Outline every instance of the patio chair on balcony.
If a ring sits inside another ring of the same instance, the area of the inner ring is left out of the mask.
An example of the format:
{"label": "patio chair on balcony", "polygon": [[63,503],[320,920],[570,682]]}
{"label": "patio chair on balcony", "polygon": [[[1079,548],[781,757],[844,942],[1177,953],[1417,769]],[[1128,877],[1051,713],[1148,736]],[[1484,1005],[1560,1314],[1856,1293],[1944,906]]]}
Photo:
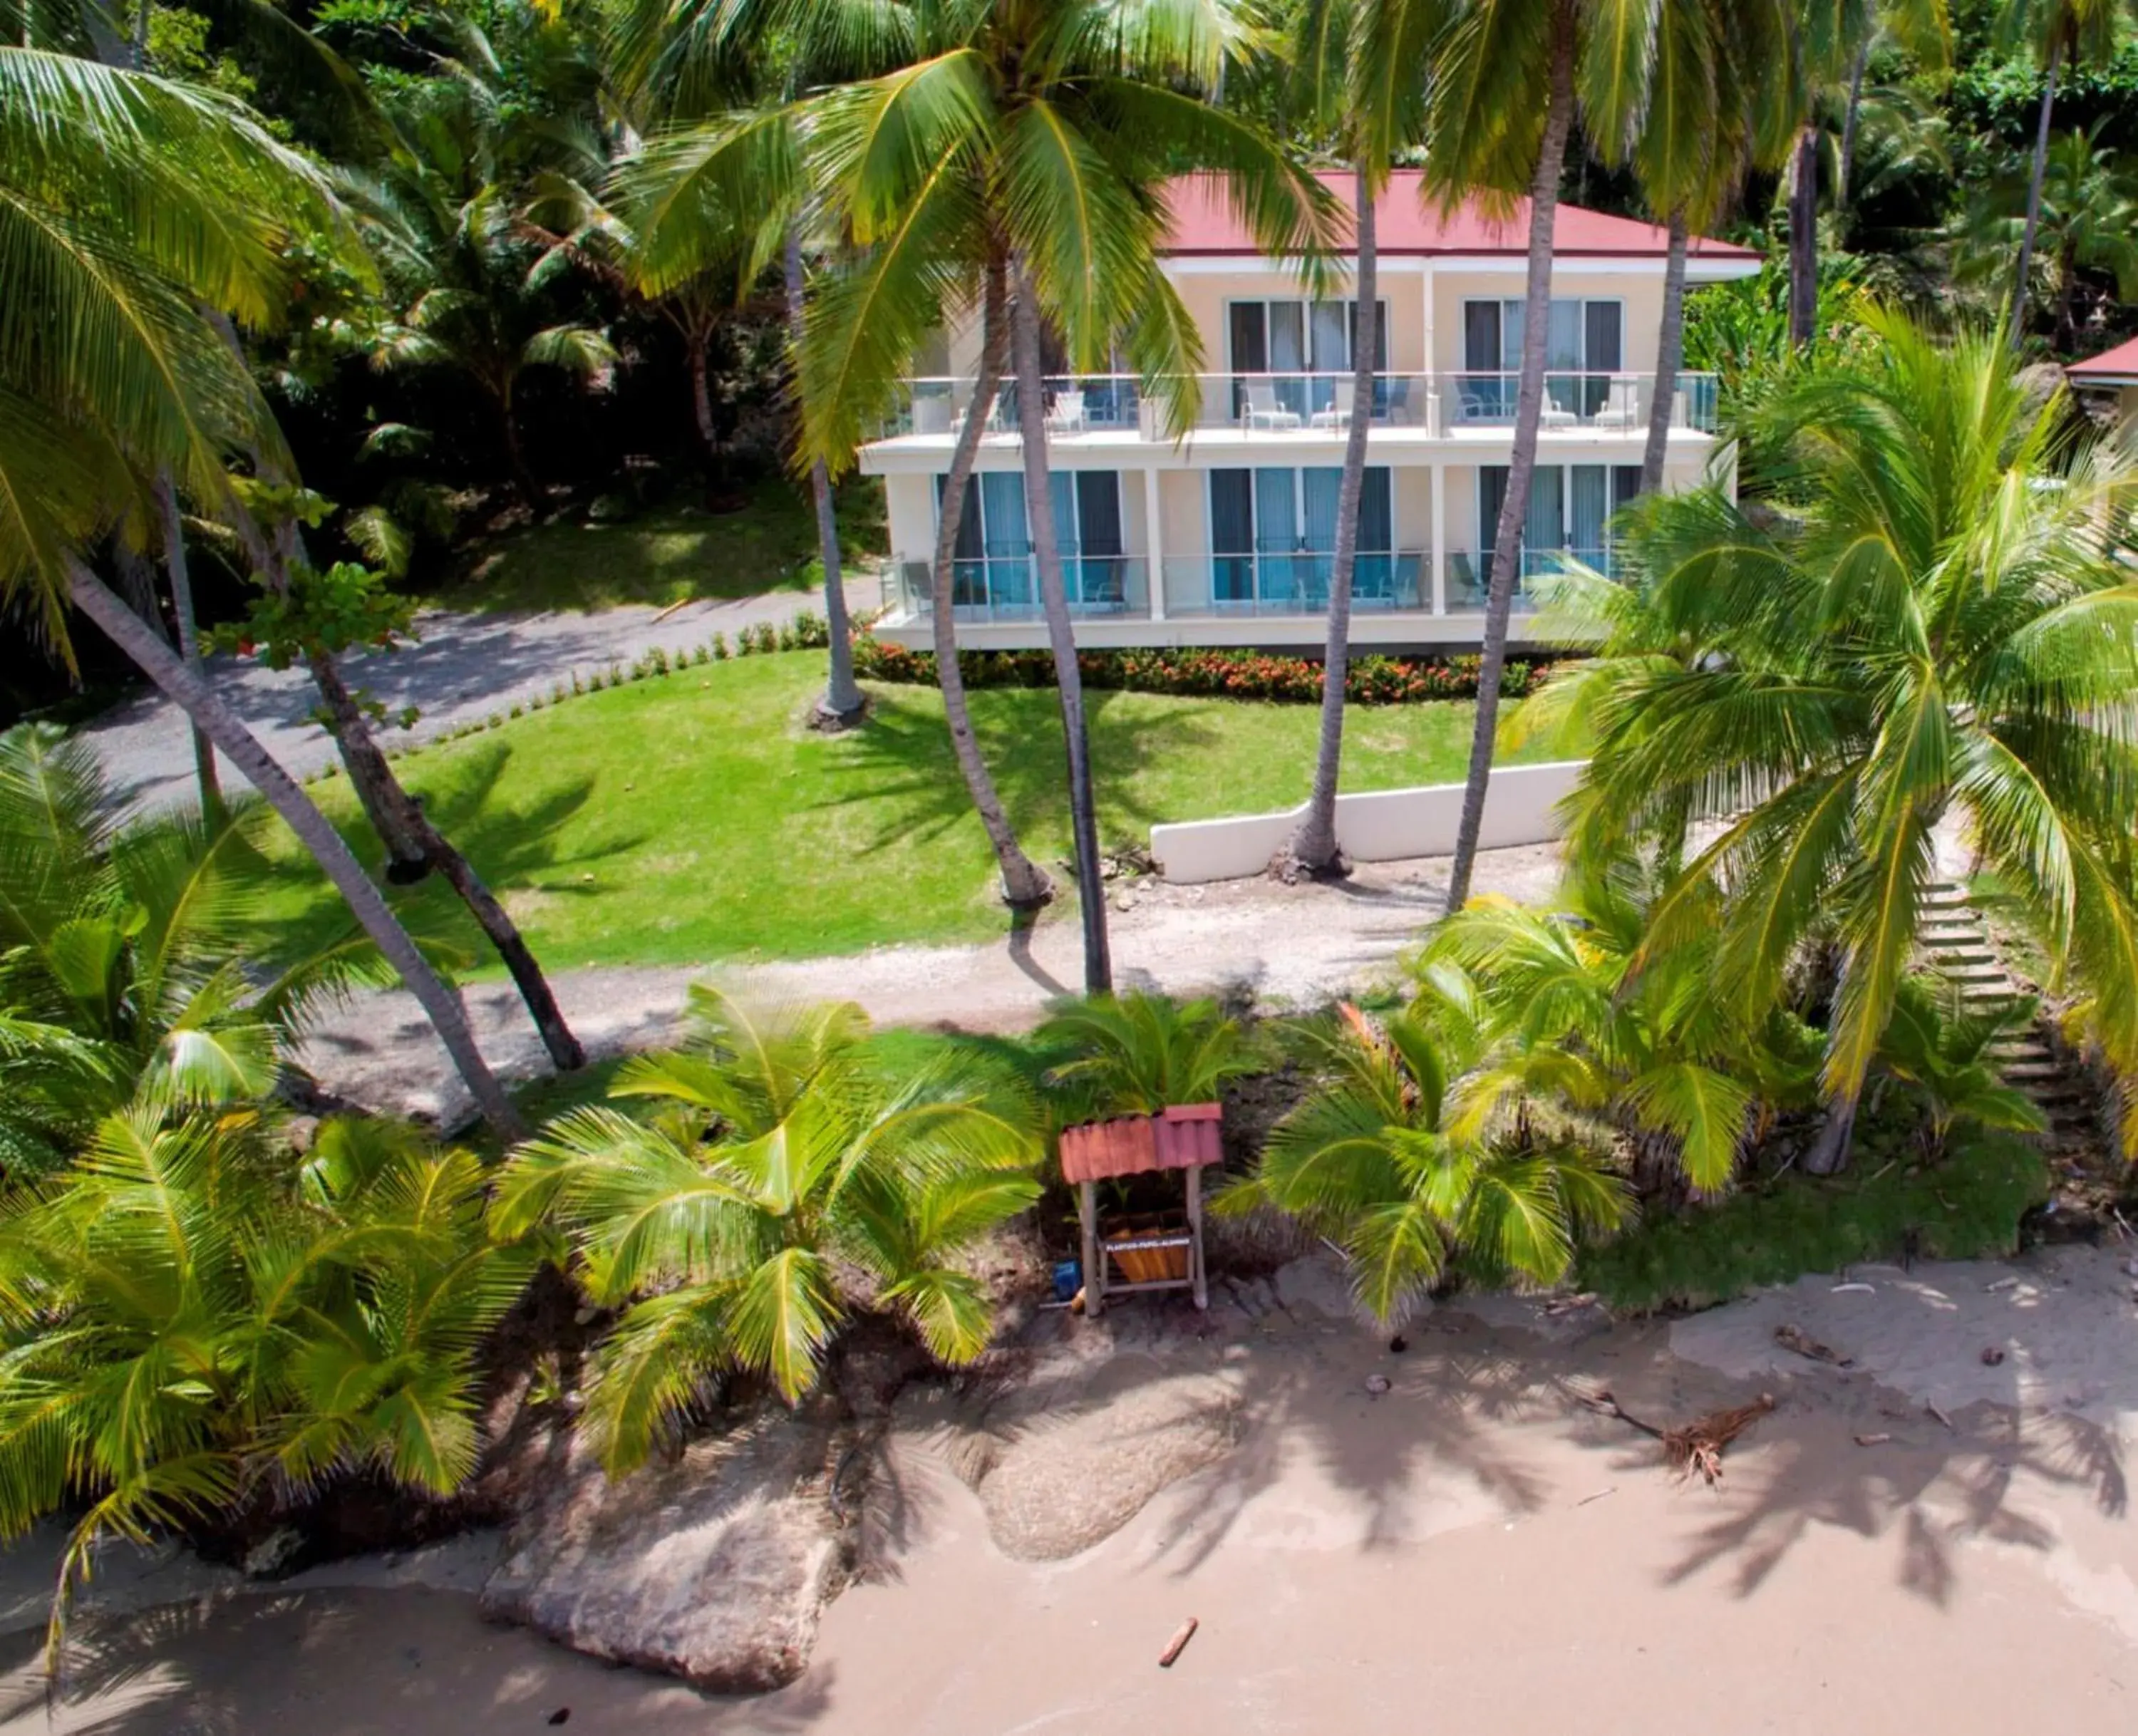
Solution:
{"label": "patio chair on balcony", "polygon": [[1630,432],[1640,425],[1638,406],[1638,381],[1633,375],[1620,374],[1611,378],[1605,401],[1593,418],[1593,426],[1599,429]]}
{"label": "patio chair on balcony", "polygon": [[1266,379],[1247,381],[1245,385],[1244,425],[1250,431],[1262,429],[1275,431],[1296,430],[1301,423],[1298,413],[1281,406],[1277,400],[1274,382]]}
{"label": "patio chair on balcony", "polygon": [[1062,390],[1054,394],[1047,422],[1047,432],[1052,434],[1081,433],[1087,431],[1085,393],[1080,390]]}
{"label": "patio chair on balcony", "polygon": [[1355,398],[1355,383],[1352,379],[1340,378],[1332,382],[1332,402],[1329,407],[1316,412],[1311,418],[1311,426],[1316,430],[1347,430],[1350,420]]}

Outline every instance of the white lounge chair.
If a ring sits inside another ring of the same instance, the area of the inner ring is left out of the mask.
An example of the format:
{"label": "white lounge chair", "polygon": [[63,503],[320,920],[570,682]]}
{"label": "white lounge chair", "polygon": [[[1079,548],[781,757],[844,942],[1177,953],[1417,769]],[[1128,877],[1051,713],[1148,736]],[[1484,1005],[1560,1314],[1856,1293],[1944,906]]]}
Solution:
{"label": "white lounge chair", "polygon": [[1355,399],[1355,382],[1349,378],[1338,378],[1333,382],[1333,401],[1330,406],[1315,412],[1311,418],[1311,427],[1319,430],[1346,430],[1350,420]]}
{"label": "white lounge chair", "polygon": [[1615,374],[1609,382],[1605,401],[1593,419],[1593,426],[1599,429],[1630,431],[1639,426],[1638,383],[1635,376]]}
{"label": "white lounge chair", "polygon": [[1085,395],[1081,390],[1062,390],[1054,394],[1047,424],[1049,433],[1062,434],[1086,432],[1087,427]]}
{"label": "white lounge chair", "polygon": [[1246,427],[1251,431],[1259,428],[1275,431],[1296,430],[1301,426],[1301,417],[1295,412],[1278,405],[1273,382],[1264,379],[1246,382],[1243,418]]}

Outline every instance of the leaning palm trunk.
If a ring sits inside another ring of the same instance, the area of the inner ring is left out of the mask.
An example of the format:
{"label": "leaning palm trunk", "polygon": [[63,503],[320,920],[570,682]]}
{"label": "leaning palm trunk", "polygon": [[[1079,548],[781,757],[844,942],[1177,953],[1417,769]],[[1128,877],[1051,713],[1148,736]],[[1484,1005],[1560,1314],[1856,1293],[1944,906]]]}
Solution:
{"label": "leaning palm trunk", "polygon": [[1335,807],[1340,782],[1350,631],[1363,485],[1374,397],[1378,338],[1377,246],[1372,187],[1363,164],[1355,173],[1356,266],[1352,402],[1340,485],[1328,607],[1324,687],[1316,770],[1307,807],[1298,827],[1272,865],[1287,880],[1300,874],[1341,873],[1345,866],[1336,836]]}
{"label": "leaning palm trunk", "polygon": [[1523,341],[1516,419],[1506,494],[1497,523],[1486,612],[1473,740],[1446,907],[1452,914],[1467,903],[1489,786],[1499,697],[1513,596],[1523,556],[1521,544],[1535,466],[1542,406],[1554,231],[1559,186],[1574,115],[1574,20],[1571,7],[1563,0],[1553,16],[1554,38],[1544,133],[1532,184]]}
{"label": "leaning palm trunk", "polygon": [[396,836],[408,839],[419,861],[440,871],[476,919],[509,970],[555,1068],[572,1071],[585,1065],[584,1051],[566,1022],[539,963],[515,923],[463,855],[442,835],[396,776],[370,730],[369,723],[330,655],[319,651],[307,663],[322,696],[329,727],[368,812],[385,815]]}
{"label": "leaning palm trunk", "polygon": [[1670,213],[1667,258],[1657,367],[1642,468],[1641,492],[1650,495],[1660,489],[1682,355],[1684,298],[1687,268],[1689,222],[1683,206]]}
{"label": "leaning palm trunk", "polygon": [[1817,319],[1818,278],[1817,193],[1818,134],[1812,126],[1801,127],[1794,154],[1788,212],[1789,261],[1789,307],[1790,341],[1801,349],[1812,343]]}
{"label": "leaning palm trunk", "polygon": [[[823,578],[824,607],[829,638],[827,685],[818,709],[821,716],[837,724],[857,719],[864,703],[854,676],[850,623],[843,588],[841,554],[830,477],[826,462],[819,456],[811,464],[810,481]],[[803,334],[804,276],[798,228],[790,227],[786,237],[784,261],[785,291],[790,338],[798,350]]]}
{"label": "leaning palm trunk", "polygon": [[[168,472],[158,476],[154,490],[179,653],[188,664],[198,665],[201,660],[196,610],[190,586],[189,567],[183,540],[183,524],[173,487]],[[219,829],[226,816],[212,745],[197,724],[191,730],[202,816],[210,827]]]}
{"label": "leaning palm trunk", "polygon": [[998,393],[1007,339],[1007,314],[1003,271],[996,266],[988,274],[983,315],[982,352],[977,379],[945,480],[931,575],[930,634],[946,719],[959,766],[997,858],[1004,900],[1015,908],[1034,908],[1052,898],[1052,885],[1022,849],[974,736],[956,644],[954,608],[954,556],[967,485]]}
{"label": "leaning palm trunk", "polygon": [[2048,145],[2062,47],[2060,42],[2053,47],[2046,68],[2030,174],[2027,207],[2014,279],[2009,319],[2009,340],[2015,350],[2023,344],[2031,266],[2037,239]]}
{"label": "leaning palm trunk", "polygon": [[1837,212],[1846,212],[1850,193],[1853,159],[1859,120],[1862,95],[1871,46],[1868,37],[1859,46],[1852,65],[1850,82],[1839,152],[1834,198]]}
{"label": "leaning palm trunk", "polygon": [[70,598],[174,702],[261,793],[319,863],[370,938],[417,999],[478,1106],[496,1130],[508,1139],[524,1136],[525,1126],[474,1041],[461,1003],[427,963],[329,822],[208,685],[200,671],[178,656],[86,567],[74,560],[69,565]]}
{"label": "leaning palm trunk", "polygon": [[1038,582],[1057,677],[1066,741],[1071,827],[1084,947],[1085,992],[1089,996],[1111,992],[1106,899],[1096,822],[1088,740],[1077,655],[1052,510],[1045,435],[1044,388],[1036,290],[1029,272],[1019,266],[1011,324],[1028,535],[1038,570]]}

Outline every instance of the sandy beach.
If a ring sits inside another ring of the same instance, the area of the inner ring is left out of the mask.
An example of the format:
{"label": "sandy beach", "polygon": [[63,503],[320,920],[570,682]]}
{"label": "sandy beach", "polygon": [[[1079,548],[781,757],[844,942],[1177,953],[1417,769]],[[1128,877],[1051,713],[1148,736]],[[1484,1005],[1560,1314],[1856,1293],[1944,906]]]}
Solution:
{"label": "sandy beach", "polygon": [[[2126,1730],[2138,1683],[2138,1532],[2128,1512],[2126,1456],[2138,1425],[2138,1316],[2124,1249],[2061,1249],[2014,1264],[1857,1268],[1677,1322],[1612,1323],[1594,1311],[1496,1298],[1445,1307],[1410,1325],[1403,1353],[1303,1299],[1265,1313],[1125,1308],[1096,1324],[1042,1317],[1024,1397],[992,1425],[1003,1470],[974,1484],[974,1435],[945,1387],[902,1397],[866,1510],[862,1578],[826,1611],[812,1666],[794,1686],[755,1699],[719,1700],[481,1621],[470,1588],[488,1543],[471,1538],[419,1563],[351,1563],[251,1595],[224,1596],[211,1575],[184,1579],[180,1602],[83,1617],[71,1657],[68,1696],[48,1719],[36,1631],[17,1599],[0,1662],[0,1731],[451,1736],[544,1731],[969,1736],[1120,1728],[1202,1733],[1429,1729],[1530,1732]],[[1137,1464],[1137,1429],[1182,1402],[1222,1412],[1232,1450],[1167,1487],[1097,1546],[1063,1560],[1021,1560],[1056,1475],[1069,1482],[1099,1446]],[[1651,1440],[1578,1402],[1605,1386],[1635,1415],[1672,1423],[1768,1391],[1779,1406],[1730,1451],[1720,1489],[1673,1480]],[[1852,1359],[1833,1368],[1775,1345],[1783,1324]],[[1188,1617],[1200,1627],[1170,1670],[1157,1654]]]}

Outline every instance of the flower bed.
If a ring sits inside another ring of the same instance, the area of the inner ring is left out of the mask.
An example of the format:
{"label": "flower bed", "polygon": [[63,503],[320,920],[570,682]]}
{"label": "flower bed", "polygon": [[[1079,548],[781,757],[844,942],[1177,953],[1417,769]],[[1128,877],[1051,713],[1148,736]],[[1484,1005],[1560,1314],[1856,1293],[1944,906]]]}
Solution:
{"label": "flower bed", "polygon": [[[1078,666],[1086,686],[1186,696],[1214,696],[1296,703],[1319,703],[1324,692],[1324,668],[1319,660],[1248,651],[1202,648],[1080,651]],[[1476,697],[1481,658],[1473,653],[1442,658],[1359,657],[1350,664],[1345,688],[1350,704],[1390,705]],[[967,688],[1052,685],[1055,674],[1050,651],[960,651],[959,665]],[[857,674],[878,680],[933,685],[936,680],[934,654],[897,647],[863,631],[853,641]],[[1505,667],[1501,691],[1509,699],[1525,698],[1540,683],[1550,666],[1540,661],[1510,659]]]}

